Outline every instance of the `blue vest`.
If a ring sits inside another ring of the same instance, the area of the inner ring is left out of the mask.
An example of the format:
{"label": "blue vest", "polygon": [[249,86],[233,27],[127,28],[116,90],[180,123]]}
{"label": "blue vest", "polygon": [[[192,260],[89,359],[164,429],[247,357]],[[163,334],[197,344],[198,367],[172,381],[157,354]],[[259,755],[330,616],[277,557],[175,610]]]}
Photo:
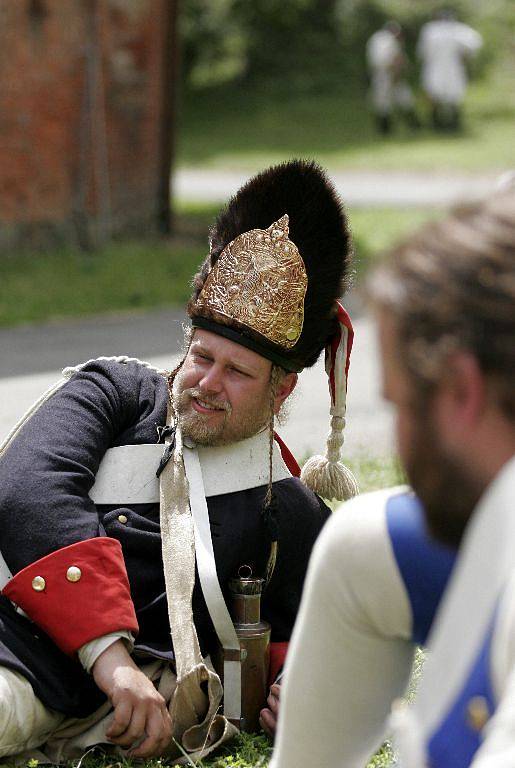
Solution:
{"label": "blue vest", "polygon": [[387,526],[394,554],[410,603],[412,615],[412,640],[419,645],[425,644],[438,606],[453,568],[456,556],[455,550],[436,542],[430,538],[427,532],[422,505],[416,497],[408,493],[392,496],[386,503],[386,514]]}
{"label": "blue vest", "polygon": [[480,701],[490,717],[496,707],[491,680],[491,649],[494,623],[492,619],[489,630],[459,694],[431,737],[426,747],[430,760],[430,768],[468,768],[481,744],[481,728],[485,722],[475,723],[471,716],[470,707],[476,701]]}
{"label": "blue vest", "polygon": [[[409,600],[413,617],[412,636],[414,642],[423,645],[426,641],[434,617],[454,565],[456,555],[455,551],[430,539],[426,530],[423,510],[419,501],[410,494],[401,494],[388,499],[386,507],[387,526],[394,554]],[[468,768],[481,742],[479,724],[471,718],[470,704],[474,699],[482,703],[491,715],[495,708],[490,669],[491,647],[494,621],[492,620],[488,633],[459,694],[427,743],[426,748],[431,768]]]}

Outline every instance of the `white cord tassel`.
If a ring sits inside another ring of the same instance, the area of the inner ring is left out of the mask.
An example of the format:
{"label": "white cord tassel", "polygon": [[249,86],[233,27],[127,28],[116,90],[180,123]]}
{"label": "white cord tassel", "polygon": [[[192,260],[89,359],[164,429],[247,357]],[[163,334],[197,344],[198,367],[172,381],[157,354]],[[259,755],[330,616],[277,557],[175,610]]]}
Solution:
{"label": "white cord tassel", "polygon": [[339,461],[344,440],[343,432],[345,427],[345,419],[344,412],[334,407],[331,410],[331,429],[327,441],[326,456],[318,455],[310,458],[305,464],[301,473],[301,479],[309,488],[322,497],[329,500],[333,499],[344,501],[358,494],[359,490],[356,479],[350,469]]}

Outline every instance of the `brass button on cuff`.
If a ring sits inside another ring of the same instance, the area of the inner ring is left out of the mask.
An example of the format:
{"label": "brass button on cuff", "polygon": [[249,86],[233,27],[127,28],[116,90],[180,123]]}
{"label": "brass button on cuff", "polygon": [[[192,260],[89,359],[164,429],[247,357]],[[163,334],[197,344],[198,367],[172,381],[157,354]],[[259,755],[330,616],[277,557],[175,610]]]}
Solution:
{"label": "brass button on cuff", "polygon": [[44,590],[46,586],[46,582],[44,578],[41,576],[37,576],[33,578],[32,583],[32,587],[34,591],[40,592]]}
{"label": "brass button on cuff", "polygon": [[69,582],[77,582],[81,579],[82,573],[80,568],[76,566],[70,566],[67,570],[66,577]]}
{"label": "brass button on cuff", "polygon": [[467,706],[467,717],[470,727],[477,732],[481,731],[487,723],[490,717],[489,707],[486,699],[482,696],[476,696],[471,698]]}
{"label": "brass button on cuff", "polygon": [[117,519],[122,524],[126,524],[128,520],[127,516],[124,514],[120,514]]}

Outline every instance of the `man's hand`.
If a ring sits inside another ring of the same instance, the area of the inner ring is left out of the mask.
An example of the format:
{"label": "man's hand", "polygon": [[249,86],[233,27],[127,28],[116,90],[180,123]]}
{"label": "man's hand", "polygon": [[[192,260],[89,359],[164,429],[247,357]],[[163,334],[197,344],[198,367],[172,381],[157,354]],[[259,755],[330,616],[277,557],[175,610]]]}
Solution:
{"label": "man's hand", "polygon": [[277,721],[279,713],[280,693],[280,684],[276,683],[271,686],[267,701],[268,707],[261,710],[259,722],[265,733],[273,740],[275,736],[277,725]]}
{"label": "man's hand", "polygon": [[99,688],[106,693],[114,709],[113,721],[106,732],[107,737],[114,743],[127,749],[137,742],[136,747],[129,752],[130,757],[148,757],[162,755],[170,743],[172,736],[172,722],[165,701],[151,682],[137,666],[131,658],[122,641],[118,640],[103,652],[93,665],[92,672],[95,681]]}

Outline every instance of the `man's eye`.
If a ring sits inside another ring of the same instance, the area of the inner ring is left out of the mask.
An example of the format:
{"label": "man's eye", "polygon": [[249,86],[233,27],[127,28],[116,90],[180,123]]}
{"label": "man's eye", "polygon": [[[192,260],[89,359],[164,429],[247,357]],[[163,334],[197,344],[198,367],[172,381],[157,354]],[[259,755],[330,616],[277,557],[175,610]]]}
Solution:
{"label": "man's eye", "polygon": [[239,369],[232,367],[230,370],[242,376],[247,377],[248,377],[249,374]]}

